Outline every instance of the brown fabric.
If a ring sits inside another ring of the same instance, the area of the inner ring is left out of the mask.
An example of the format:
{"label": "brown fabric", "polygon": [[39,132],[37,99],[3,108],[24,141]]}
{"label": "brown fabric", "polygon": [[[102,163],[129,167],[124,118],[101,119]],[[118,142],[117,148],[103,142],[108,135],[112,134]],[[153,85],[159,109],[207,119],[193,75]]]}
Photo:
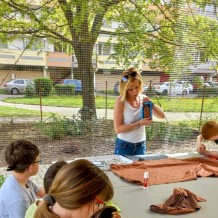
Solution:
{"label": "brown fabric", "polygon": [[173,192],[173,195],[170,196],[164,204],[152,205],[150,206],[150,210],[151,210],[158,213],[175,215],[178,214],[182,214],[195,212],[201,208],[198,204],[198,202],[206,201],[206,200],[198,196],[197,196],[188,190],[180,188],[175,188]]}
{"label": "brown fabric", "polygon": [[218,176],[218,161],[200,157],[198,158],[193,158],[181,159],[169,158],[158,160],[152,160],[140,161],[134,162],[130,164],[112,164],[110,167],[112,172],[113,172],[120,177],[130,182],[135,183],[142,185],[143,183],[143,175],[145,171],[149,172],[148,185],[151,185],[180,182],[183,181],[194,180],[198,177]]}

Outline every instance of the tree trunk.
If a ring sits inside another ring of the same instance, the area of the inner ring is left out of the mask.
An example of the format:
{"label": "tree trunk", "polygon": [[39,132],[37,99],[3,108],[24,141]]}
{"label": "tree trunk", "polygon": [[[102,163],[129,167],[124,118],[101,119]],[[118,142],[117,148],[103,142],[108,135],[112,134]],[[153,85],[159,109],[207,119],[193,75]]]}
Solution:
{"label": "tree trunk", "polygon": [[95,95],[94,92],[94,72],[92,64],[93,44],[87,42],[78,43],[76,47],[74,46],[76,58],[77,58],[78,66],[78,76],[79,74],[81,81],[82,79],[82,90],[83,106],[81,110],[80,111],[81,115],[81,119],[85,121],[87,120],[91,120],[97,118],[96,115]]}

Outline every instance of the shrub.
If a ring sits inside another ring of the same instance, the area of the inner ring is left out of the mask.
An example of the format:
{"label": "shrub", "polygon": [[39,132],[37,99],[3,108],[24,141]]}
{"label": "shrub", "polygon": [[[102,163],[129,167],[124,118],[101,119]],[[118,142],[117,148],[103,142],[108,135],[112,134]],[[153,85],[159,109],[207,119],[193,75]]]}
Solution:
{"label": "shrub", "polygon": [[35,90],[37,95],[45,96],[49,96],[50,93],[52,89],[52,80],[47,78],[38,78],[34,80],[35,86]]}
{"label": "shrub", "polygon": [[2,175],[0,175],[0,187],[1,187],[5,180],[5,177]]}
{"label": "shrub", "polygon": [[27,96],[34,96],[35,94],[35,89],[33,85],[27,85],[26,90],[25,88],[25,93],[23,93]]}
{"label": "shrub", "polygon": [[198,97],[202,97],[204,95],[205,97],[212,96],[217,96],[218,94],[218,88],[216,87],[212,87],[206,86],[204,90],[204,87],[202,86],[200,87],[199,87],[197,91],[198,95]]}
{"label": "shrub", "polygon": [[147,127],[146,128],[146,136],[148,141],[163,141],[176,142],[185,140],[192,137],[192,136],[195,131],[192,126],[189,126],[188,123],[179,123],[181,122],[175,123],[170,123],[170,124],[162,122],[156,122],[154,123],[153,123]]}
{"label": "shrub", "polygon": [[58,84],[56,85],[55,86],[55,90],[57,95],[70,95],[75,94],[75,86],[73,85],[66,85]]}
{"label": "shrub", "polygon": [[46,122],[43,122],[39,124],[39,128],[43,130],[48,137],[52,140],[56,139],[60,139],[67,135],[71,136],[75,136],[84,134],[85,130],[86,130],[85,126],[85,122],[80,119],[79,117],[75,116],[74,115],[71,119],[66,117],[61,117],[57,116],[54,114],[53,113]]}

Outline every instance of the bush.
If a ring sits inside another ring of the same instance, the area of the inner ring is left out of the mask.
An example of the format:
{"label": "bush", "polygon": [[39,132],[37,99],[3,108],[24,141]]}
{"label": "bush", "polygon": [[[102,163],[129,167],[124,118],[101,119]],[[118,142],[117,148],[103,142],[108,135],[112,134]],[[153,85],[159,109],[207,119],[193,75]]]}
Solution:
{"label": "bush", "polygon": [[212,96],[217,96],[218,94],[218,88],[216,87],[214,87],[206,86],[204,90],[204,87],[202,86],[200,87],[199,87],[197,91],[198,97],[202,97],[204,95],[205,97]]}
{"label": "bush", "polygon": [[47,78],[39,78],[34,80],[35,86],[35,90],[37,95],[45,96],[49,96],[50,93],[52,89],[52,80]]}
{"label": "bush", "polygon": [[195,130],[194,131],[193,127],[188,125],[188,123],[179,123],[181,122],[175,123],[170,123],[170,124],[162,122],[157,122],[153,123],[147,127],[146,128],[146,133],[147,141],[166,141],[173,142],[177,143],[178,141],[182,141],[192,137],[193,134]]}
{"label": "bush", "polygon": [[73,85],[66,85],[58,84],[56,85],[55,86],[55,90],[57,95],[70,95],[75,94],[75,86]]}
{"label": "bush", "polygon": [[5,89],[0,88],[0,94],[9,94],[11,93],[4,90]]}
{"label": "bush", "polygon": [[60,139],[67,135],[70,136],[75,136],[84,134],[85,130],[86,130],[84,121],[82,121],[79,117],[75,116],[72,117],[72,119],[65,117],[61,117],[57,116],[54,114],[52,114],[46,122],[43,122],[39,124],[39,128],[52,140],[56,139]]}
{"label": "bush", "polygon": [[25,88],[25,93],[23,93],[27,96],[34,96],[35,94],[35,89],[33,85],[27,85],[26,90]]}
{"label": "bush", "polygon": [[5,180],[5,177],[2,175],[0,175],[0,187],[1,187]]}

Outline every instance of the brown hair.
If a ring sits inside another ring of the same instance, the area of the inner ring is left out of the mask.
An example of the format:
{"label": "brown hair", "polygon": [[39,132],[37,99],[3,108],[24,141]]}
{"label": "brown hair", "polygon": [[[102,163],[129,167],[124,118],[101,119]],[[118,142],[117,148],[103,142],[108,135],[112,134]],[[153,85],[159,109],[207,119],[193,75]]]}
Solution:
{"label": "brown hair", "polygon": [[90,218],[111,218],[115,217],[113,215],[114,212],[118,213],[117,209],[115,207],[111,206],[105,206],[105,207],[95,212]]}
{"label": "brown hair", "polygon": [[[112,185],[107,175],[100,169],[95,165],[89,161],[84,159],[80,159],[72,162],[64,166],[56,175],[54,180],[48,193],[49,199],[52,199],[53,203],[57,202],[61,207],[70,210],[77,209],[94,200],[97,195],[101,195],[102,201],[107,201],[112,199],[114,193]],[[48,218],[59,217],[51,212],[48,206],[51,206],[50,202],[46,200],[38,207],[34,217],[37,218]]]}
{"label": "brown hair", "polygon": [[210,140],[212,137],[217,136],[218,136],[218,123],[214,121],[209,121],[203,124],[201,133],[203,138],[207,140]]}
{"label": "brown hair", "polygon": [[[131,84],[136,81],[139,81],[139,92],[142,93],[143,91],[143,80],[139,71],[134,67],[131,67],[129,68],[124,71],[123,71],[121,80],[119,85],[119,89],[121,97],[121,101],[124,102],[126,98],[126,93]],[[123,77],[129,75],[134,72],[136,72],[136,76],[134,77],[129,76],[127,80],[128,81],[123,81]]]}
{"label": "brown hair", "polygon": [[56,175],[61,168],[67,164],[67,162],[65,161],[57,161],[48,168],[44,176],[43,183],[45,191],[45,193],[48,193],[52,183]]}
{"label": "brown hair", "polygon": [[8,165],[9,165],[8,170],[13,170],[18,173],[23,173],[36,159],[36,158],[39,154],[39,150],[37,146],[31,142],[23,139],[19,140],[17,140],[11,143],[6,147],[5,152],[5,160]]}

